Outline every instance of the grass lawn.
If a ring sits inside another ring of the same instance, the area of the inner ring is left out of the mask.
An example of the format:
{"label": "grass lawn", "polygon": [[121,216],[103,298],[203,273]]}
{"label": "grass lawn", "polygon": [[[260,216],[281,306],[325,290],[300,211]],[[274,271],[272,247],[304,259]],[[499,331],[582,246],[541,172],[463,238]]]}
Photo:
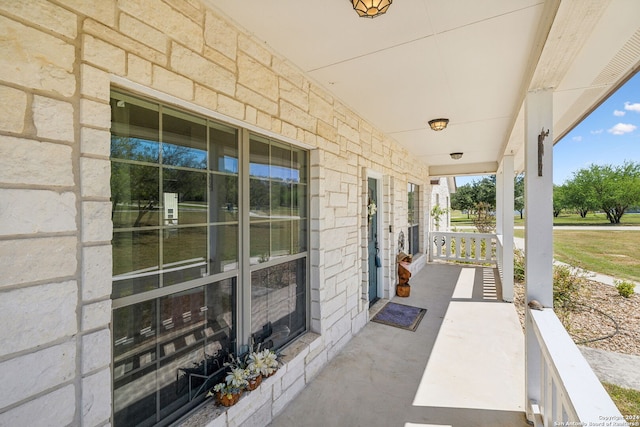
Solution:
{"label": "grass lawn", "polygon": [[[554,231],[554,252],[556,259],[587,270],[609,275],[619,278],[640,282],[640,231],[632,231],[620,229],[622,225],[640,225],[640,214],[626,214],[622,217],[621,225],[615,225],[609,224],[604,214],[589,214],[586,218],[582,218],[578,215],[562,215],[554,220],[554,225],[559,226]],[[461,226],[472,226],[472,220],[467,220],[466,215],[455,211],[452,220],[452,227]],[[610,226],[612,230],[576,230],[562,229],[561,225]],[[524,237],[524,230],[516,229],[514,233],[515,237]],[[515,225],[523,225],[523,221],[518,220],[520,215],[516,215]]]}
{"label": "grass lawn", "polygon": [[636,416],[640,415],[640,391],[631,389],[627,389],[608,383],[603,383],[603,385],[614,401],[623,416]]}

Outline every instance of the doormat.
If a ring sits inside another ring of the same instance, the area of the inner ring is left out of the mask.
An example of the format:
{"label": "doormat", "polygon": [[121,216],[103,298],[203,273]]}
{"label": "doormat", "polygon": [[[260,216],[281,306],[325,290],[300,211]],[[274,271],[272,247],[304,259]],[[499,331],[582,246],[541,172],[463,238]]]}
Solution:
{"label": "doormat", "polygon": [[412,331],[416,330],[420,322],[424,316],[427,310],[427,309],[389,302],[373,317],[372,321]]}

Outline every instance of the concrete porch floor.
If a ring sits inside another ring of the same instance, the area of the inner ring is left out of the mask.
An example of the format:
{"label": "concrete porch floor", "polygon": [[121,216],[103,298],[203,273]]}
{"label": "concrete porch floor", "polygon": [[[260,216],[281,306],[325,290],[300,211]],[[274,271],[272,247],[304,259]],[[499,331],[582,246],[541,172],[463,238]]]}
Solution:
{"label": "concrete porch floor", "polygon": [[410,279],[411,296],[407,298],[394,297],[393,302],[425,308],[427,312],[417,330],[413,332],[370,321],[278,417],[271,422],[271,427],[328,426],[391,426],[408,427],[527,426],[524,413],[524,337],[513,305],[501,302],[498,273],[493,268],[447,264],[428,264]]}

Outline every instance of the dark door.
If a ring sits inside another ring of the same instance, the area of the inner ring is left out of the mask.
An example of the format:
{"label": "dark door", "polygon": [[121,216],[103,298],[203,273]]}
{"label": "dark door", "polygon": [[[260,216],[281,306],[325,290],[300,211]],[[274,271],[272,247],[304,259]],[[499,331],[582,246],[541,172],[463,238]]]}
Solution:
{"label": "dark door", "polygon": [[369,301],[370,305],[378,300],[378,267],[380,263],[378,237],[377,233],[378,229],[377,196],[377,180],[369,177],[368,182],[368,202],[367,206],[368,234],[368,249],[369,283]]}

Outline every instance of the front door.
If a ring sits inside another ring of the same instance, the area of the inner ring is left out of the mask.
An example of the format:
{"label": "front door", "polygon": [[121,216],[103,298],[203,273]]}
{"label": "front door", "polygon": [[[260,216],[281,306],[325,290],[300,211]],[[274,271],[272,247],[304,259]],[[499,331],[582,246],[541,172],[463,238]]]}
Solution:
{"label": "front door", "polygon": [[380,260],[378,238],[378,219],[377,185],[378,183],[376,179],[368,178],[368,196],[367,209],[368,231],[368,255],[369,287],[368,291],[369,295],[369,304],[371,305],[378,300],[378,269],[380,265]]}

